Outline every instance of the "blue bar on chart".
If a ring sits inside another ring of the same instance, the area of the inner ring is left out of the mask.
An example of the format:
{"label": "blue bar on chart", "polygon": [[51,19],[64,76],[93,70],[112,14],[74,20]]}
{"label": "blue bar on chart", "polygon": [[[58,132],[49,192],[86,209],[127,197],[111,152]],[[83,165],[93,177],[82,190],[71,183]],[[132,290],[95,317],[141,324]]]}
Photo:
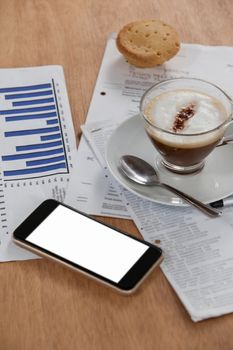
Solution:
{"label": "blue bar on chart", "polygon": [[49,119],[51,120],[47,120],[46,124],[47,122],[47,125],[55,124],[58,124],[58,119]]}
{"label": "blue bar on chart", "polygon": [[36,92],[16,94],[11,94],[5,95],[5,98],[6,100],[19,99],[33,97],[39,97],[44,96],[53,95],[53,90],[49,89],[51,90],[47,90]]}
{"label": "blue bar on chart", "polygon": [[38,149],[53,147],[62,146],[62,141],[53,141],[55,142],[50,142],[46,143],[36,144],[26,145],[16,146],[16,151],[22,151]]}
{"label": "blue bar on chart", "polygon": [[0,115],[6,115],[13,114],[18,114],[32,112],[37,112],[51,110],[55,110],[56,108],[56,106],[54,105],[50,105],[46,106],[34,107],[19,109],[1,110],[0,111]]}
{"label": "blue bar on chart", "polygon": [[0,93],[16,92],[25,91],[32,91],[36,90],[47,89],[52,88],[52,83],[48,83],[44,84],[41,84],[25,86],[14,87],[4,88],[0,88]]}
{"label": "blue bar on chart", "polygon": [[0,96],[3,95],[8,107],[0,110],[0,114],[1,122],[4,122],[6,126],[4,134],[4,144],[5,142],[4,150],[7,149],[6,154],[2,155],[3,173],[5,181],[12,180],[17,180],[64,173],[69,173],[69,170],[61,125],[60,115],[57,100],[56,92],[53,81],[40,84],[14,87],[0,88]]}
{"label": "blue bar on chart", "polygon": [[56,133],[58,134],[54,134],[42,136],[40,137],[41,141],[45,141],[55,139],[61,139],[61,137],[62,137],[60,133]]}
{"label": "blue bar on chart", "polygon": [[43,99],[38,99],[28,100],[18,101],[12,102],[13,107],[20,106],[28,105],[45,104],[50,103],[54,103],[54,99],[52,98],[45,98]]}
{"label": "blue bar on chart", "polygon": [[6,122],[13,121],[27,120],[32,119],[41,119],[55,117],[57,116],[57,113],[55,112],[47,112],[47,113],[29,114],[15,116],[11,116],[5,117],[5,120]]}

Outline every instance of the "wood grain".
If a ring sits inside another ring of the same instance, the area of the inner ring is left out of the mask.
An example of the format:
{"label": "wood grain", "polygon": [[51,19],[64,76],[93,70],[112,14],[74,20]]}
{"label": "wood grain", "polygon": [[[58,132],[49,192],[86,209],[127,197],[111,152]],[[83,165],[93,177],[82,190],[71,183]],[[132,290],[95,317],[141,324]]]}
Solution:
{"label": "wood grain", "polygon": [[[125,297],[117,294],[109,289],[58,265],[41,259],[32,261],[5,263],[0,264],[0,350],[70,349],[89,350],[121,349],[134,350],[185,350],[195,349],[228,350],[233,348],[233,314],[194,324],[160,270],[155,271],[134,296]],[[9,67],[60,64],[64,67],[74,124],[77,134],[80,132],[80,125],[85,119],[109,32],[118,31],[125,23],[140,19],[157,18],[173,25],[180,34],[182,41],[212,45],[233,45],[232,25],[233,21],[232,0],[156,0],[65,0],[1,0],[0,5],[0,67]],[[139,234],[131,221],[101,218],[106,222],[110,223],[133,234]]]}

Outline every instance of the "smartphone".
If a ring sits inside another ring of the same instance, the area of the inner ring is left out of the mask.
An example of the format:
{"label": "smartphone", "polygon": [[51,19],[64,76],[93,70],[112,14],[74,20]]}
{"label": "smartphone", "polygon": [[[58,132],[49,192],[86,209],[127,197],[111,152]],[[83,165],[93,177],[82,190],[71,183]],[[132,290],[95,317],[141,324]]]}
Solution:
{"label": "smartphone", "polygon": [[13,240],[16,244],[33,252],[41,256],[53,259],[60,263],[87,275],[122,292],[129,293],[135,290],[152,269],[158,265],[162,260],[163,254],[160,248],[131,236],[112,227],[99,222],[83,213],[52,199],[45,201],[30,214],[16,229],[13,234]]}

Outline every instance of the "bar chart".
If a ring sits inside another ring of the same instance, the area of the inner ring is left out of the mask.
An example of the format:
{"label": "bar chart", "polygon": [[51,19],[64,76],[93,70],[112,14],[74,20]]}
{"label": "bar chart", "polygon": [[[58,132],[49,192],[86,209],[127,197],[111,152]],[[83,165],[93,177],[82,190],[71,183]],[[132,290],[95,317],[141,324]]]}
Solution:
{"label": "bar chart", "polygon": [[0,88],[0,126],[3,131],[2,135],[4,154],[1,156],[4,180],[7,181],[33,178],[58,174],[68,174],[69,170],[59,109],[58,98],[55,87],[54,81],[52,78],[51,81],[33,85],[26,85],[12,87]]}

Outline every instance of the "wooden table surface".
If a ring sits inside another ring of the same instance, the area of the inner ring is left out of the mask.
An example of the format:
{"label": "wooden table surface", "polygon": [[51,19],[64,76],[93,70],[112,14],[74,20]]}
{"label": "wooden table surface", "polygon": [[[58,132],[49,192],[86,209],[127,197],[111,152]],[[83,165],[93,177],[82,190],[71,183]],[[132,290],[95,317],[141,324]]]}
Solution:
{"label": "wooden table surface", "polygon": [[[159,268],[151,275],[135,295],[125,297],[76,273],[43,259],[30,261],[4,263],[0,264],[0,350],[74,349],[85,350],[125,349],[130,350],[165,350],[214,349],[229,350],[233,348],[233,315],[228,315],[194,324]],[[109,32],[117,31],[126,23],[135,20],[153,18],[161,19],[175,27],[180,35],[182,42],[233,46],[233,13],[231,0],[64,0],[0,0],[0,67],[34,66],[38,65],[59,64],[64,67],[74,124],[78,136],[80,129],[80,125],[85,119]],[[104,221],[138,236],[137,230],[130,220],[104,219]]]}

